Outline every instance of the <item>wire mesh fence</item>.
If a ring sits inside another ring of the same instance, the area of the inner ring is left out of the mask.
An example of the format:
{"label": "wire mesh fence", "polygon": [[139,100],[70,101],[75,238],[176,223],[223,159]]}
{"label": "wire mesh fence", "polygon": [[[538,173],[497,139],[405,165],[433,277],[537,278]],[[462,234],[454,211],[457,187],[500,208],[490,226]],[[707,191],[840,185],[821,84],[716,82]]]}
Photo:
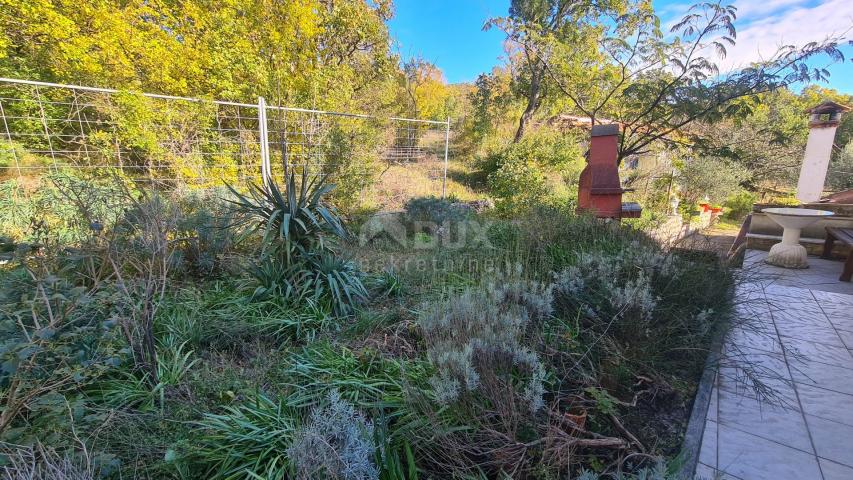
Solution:
{"label": "wire mesh fence", "polygon": [[62,173],[80,176],[120,175],[130,180],[163,188],[186,185],[203,187],[278,179],[291,169],[308,169],[311,174],[328,174],[338,185],[338,201],[389,209],[399,208],[407,199],[415,196],[444,194],[450,130],[449,122],[362,115],[269,105],[262,99],[256,104],[178,97],[12,79],[0,79],[0,175],[4,181],[32,179]]}

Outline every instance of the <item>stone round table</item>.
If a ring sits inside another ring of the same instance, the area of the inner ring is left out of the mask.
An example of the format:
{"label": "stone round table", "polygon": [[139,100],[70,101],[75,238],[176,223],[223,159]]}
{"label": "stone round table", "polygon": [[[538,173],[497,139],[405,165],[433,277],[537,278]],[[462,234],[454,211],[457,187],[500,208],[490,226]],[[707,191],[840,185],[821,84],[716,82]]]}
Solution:
{"label": "stone round table", "polygon": [[766,259],[766,263],[784,268],[801,269],[808,268],[807,251],[799,242],[802,229],[811,225],[821,219],[834,215],[834,212],[814,209],[792,208],[768,208],[761,211],[778,224],[783,227],[782,241],[772,246]]}

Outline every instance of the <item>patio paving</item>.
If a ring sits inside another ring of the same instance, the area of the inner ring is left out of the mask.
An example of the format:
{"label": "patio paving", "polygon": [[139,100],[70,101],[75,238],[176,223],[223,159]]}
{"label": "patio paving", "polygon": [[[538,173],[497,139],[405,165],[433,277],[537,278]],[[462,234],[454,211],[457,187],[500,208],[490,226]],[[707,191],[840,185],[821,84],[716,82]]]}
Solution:
{"label": "patio paving", "polygon": [[750,278],[738,291],[738,319],[726,339],[712,393],[695,477],[706,479],[775,480],[853,480],[853,322],[853,284],[838,282],[842,263],[809,257],[811,268],[804,270],[786,270],[763,264],[766,252],[748,251],[744,265],[744,275]]}

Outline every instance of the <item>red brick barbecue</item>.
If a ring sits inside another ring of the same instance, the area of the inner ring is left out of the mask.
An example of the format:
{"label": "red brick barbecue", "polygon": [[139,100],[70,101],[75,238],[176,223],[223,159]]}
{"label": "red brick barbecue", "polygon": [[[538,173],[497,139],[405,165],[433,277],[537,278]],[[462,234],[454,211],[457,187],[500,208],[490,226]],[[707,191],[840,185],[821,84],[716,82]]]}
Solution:
{"label": "red brick barbecue", "polygon": [[627,190],[622,188],[618,170],[618,144],[619,124],[609,124],[607,125],[595,125],[592,129],[587,165],[580,175],[578,195],[578,212],[591,213],[600,218],[636,218],[640,216],[642,210],[639,204],[633,202],[623,203],[622,196]]}

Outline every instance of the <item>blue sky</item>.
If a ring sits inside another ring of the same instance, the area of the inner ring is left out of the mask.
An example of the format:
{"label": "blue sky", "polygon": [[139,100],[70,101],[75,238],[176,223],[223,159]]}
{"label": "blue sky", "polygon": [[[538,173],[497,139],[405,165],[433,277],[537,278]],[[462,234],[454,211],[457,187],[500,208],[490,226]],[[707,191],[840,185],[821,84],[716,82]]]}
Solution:
{"label": "blue sky", "polygon": [[[473,81],[479,73],[489,71],[503,57],[503,34],[498,30],[481,31],[485,20],[491,17],[506,15],[510,0],[395,0],[396,14],[390,23],[392,35],[398,40],[400,52],[404,57],[419,54],[438,65],[444,72],[448,82]],[[853,0],[733,0],[738,9],[738,44],[730,50],[723,67],[735,67],[772,54],[779,45],[791,44],[801,45],[810,41],[820,40],[829,33],[847,33],[848,38],[853,38]],[[853,95],[853,48],[845,47],[846,63],[831,65],[829,86]],[[655,0],[655,6],[665,25],[679,18],[692,3],[675,0]]]}

